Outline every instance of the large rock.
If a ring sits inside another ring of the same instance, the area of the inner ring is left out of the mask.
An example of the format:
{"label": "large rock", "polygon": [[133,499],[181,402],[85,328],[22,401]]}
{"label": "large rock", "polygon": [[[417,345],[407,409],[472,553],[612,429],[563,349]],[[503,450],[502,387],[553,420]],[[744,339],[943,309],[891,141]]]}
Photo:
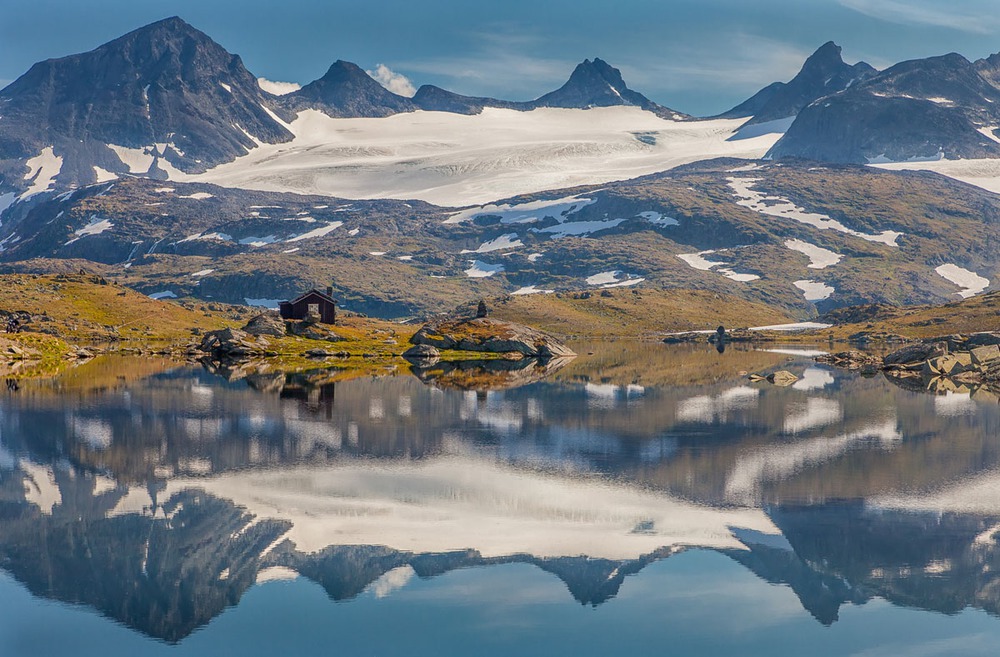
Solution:
{"label": "large rock", "polygon": [[574,352],[551,336],[535,329],[514,323],[487,318],[476,318],[429,323],[422,327],[411,339],[411,343],[418,345],[427,345],[440,350],[450,349],[464,351],[496,353],[519,353],[525,356],[545,358],[569,356],[576,356]]}
{"label": "large rock", "polygon": [[284,322],[279,316],[274,313],[263,313],[253,317],[243,328],[246,333],[257,336],[262,335],[267,335],[277,337],[283,337],[286,333],[286,328]]}
{"label": "large rock", "polygon": [[262,353],[267,344],[256,341],[247,333],[237,329],[227,328],[207,333],[203,338],[200,347],[201,351],[211,354],[216,357],[226,357],[237,358],[255,354]]}
{"label": "large rock", "polygon": [[799,380],[797,376],[786,370],[781,370],[770,374],[766,378],[767,381],[777,386],[784,387],[792,385]]}
{"label": "large rock", "polygon": [[900,365],[906,365],[923,362],[936,357],[947,354],[947,346],[942,343],[931,343],[925,342],[906,346],[885,356],[882,361],[885,366]]}
{"label": "large rock", "polygon": [[970,355],[972,364],[978,367],[985,367],[997,363],[1000,359],[1000,346],[996,345],[990,345],[977,347],[971,350]]}

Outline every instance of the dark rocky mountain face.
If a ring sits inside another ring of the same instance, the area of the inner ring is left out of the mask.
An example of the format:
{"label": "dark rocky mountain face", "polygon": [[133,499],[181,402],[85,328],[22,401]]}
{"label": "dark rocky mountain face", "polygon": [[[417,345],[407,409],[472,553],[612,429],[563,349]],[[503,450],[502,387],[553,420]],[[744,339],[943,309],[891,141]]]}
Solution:
{"label": "dark rocky mountain face", "polygon": [[282,104],[290,110],[317,109],[334,118],[383,117],[418,109],[417,105],[409,99],[391,92],[382,86],[362,69],[353,63],[337,60],[323,77],[310,83],[299,90],[280,98]]}
{"label": "dark rocky mountain face", "polygon": [[1000,88],[1000,53],[996,53],[987,58],[977,60],[974,64],[977,71],[987,82],[996,87]]}
{"label": "dark rocky mountain face", "polygon": [[584,108],[618,106],[635,106],[655,113],[665,118],[683,118],[684,115],[655,103],[639,93],[629,89],[623,79],[620,71],[597,57],[593,61],[586,60],[577,66],[566,83],[558,89],[542,96],[531,103],[532,107]]}
{"label": "dark rocky mountain face", "polygon": [[815,100],[841,91],[875,75],[878,71],[864,62],[848,66],[841,57],[841,47],[831,41],[826,43],[807,59],[799,73],[787,83],[776,82],[764,88],[749,99],[720,116],[725,118],[752,117],[748,124],[756,124],[793,117]]}
{"label": "dark rocky mountain face", "polygon": [[803,110],[781,140],[774,147],[768,155],[774,158],[798,157],[837,162],[865,163],[870,161],[903,160],[914,158],[1000,158],[1000,144],[980,130],[1000,123],[1000,90],[983,77],[977,69],[985,70],[986,66],[976,66],[956,53],[945,56],[902,62],[869,79],[833,96],[814,102]]}
{"label": "dark rocky mountain face", "polygon": [[[89,52],[38,63],[0,93],[0,172],[8,188],[20,189],[31,182],[25,180],[25,162],[51,146],[53,156],[63,158],[55,187],[94,183],[99,177],[93,166],[118,174],[136,173],[164,178],[168,165],[186,172],[197,172],[245,154],[258,141],[276,143],[290,140],[293,136],[264,108],[273,104],[273,97],[263,92],[238,56],[232,55],[208,37],[177,18],[170,18],[137,30]],[[107,144],[138,150],[141,163],[128,166]]]}
{"label": "dark rocky mountain face", "polygon": [[420,109],[431,111],[440,111],[471,115],[480,113],[484,108],[489,107],[520,110],[524,111],[532,109],[531,104],[512,101],[505,101],[492,98],[463,96],[433,85],[423,85],[417,91],[412,100]]}

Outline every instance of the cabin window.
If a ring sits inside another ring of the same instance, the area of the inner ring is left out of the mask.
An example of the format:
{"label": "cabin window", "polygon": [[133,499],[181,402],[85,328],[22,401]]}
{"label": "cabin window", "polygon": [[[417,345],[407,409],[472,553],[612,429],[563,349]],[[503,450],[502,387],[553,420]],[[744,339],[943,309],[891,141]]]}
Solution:
{"label": "cabin window", "polygon": [[319,314],[320,312],[320,305],[318,304],[308,304],[308,313],[314,313]]}

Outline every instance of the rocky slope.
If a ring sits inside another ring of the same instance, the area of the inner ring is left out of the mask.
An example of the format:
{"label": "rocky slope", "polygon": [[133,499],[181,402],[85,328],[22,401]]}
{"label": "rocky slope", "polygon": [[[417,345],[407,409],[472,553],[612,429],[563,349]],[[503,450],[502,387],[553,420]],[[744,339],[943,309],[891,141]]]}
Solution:
{"label": "rocky slope", "polygon": [[960,55],[953,54],[903,62],[844,90],[807,106],[797,117],[783,137],[767,154],[774,159],[794,157],[828,161],[865,163],[919,159],[1000,158],[1000,138],[994,133],[1000,121],[1000,89],[982,75],[990,70],[987,64],[975,65]]}
{"label": "rocky slope", "polygon": [[1000,221],[998,197],[932,174],[885,172],[865,167],[828,167],[718,160],[619,183],[524,196],[458,211],[416,202],[343,200],[131,179],[88,187],[74,193],[20,205],[0,230],[0,262],[6,270],[30,272],[89,269],[148,294],[270,305],[313,287],[331,285],[344,307],[388,318],[435,314],[479,298],[537,296],[543,306],[547,294],[594,297],[598,302],[632,290],[700,290],[775,308],[776,313],[803,318],[837,307],[877,301],[892,304],[940,303],[992,289],[998,276],[993,250]]}

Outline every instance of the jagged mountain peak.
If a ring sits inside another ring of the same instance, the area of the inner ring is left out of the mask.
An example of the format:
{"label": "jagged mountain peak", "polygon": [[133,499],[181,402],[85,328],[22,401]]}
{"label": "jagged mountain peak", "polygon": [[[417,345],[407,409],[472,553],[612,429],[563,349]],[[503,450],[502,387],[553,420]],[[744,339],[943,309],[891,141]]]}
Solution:
{"label": "jagged mountain peak", "polygon": [[620,70],[599,58],[585,60],[576,66],[566,83],[558,89],[542,96],[530,104],[534,107],[582,108],[619,106],[635,106],[655,113],[665,118],[683,118],[682,114],[653,102],[640,93],[629,88],[625,82]]}
{"label": "jagged mountain peak", "polygon": [[842,48],[833,41],[827,41],[806,59],[798,73],[787,83],[776,82],[762,89],[749,99],[720,116],[730,118],[750,116],[749,125],[788,119],[798,114],[802,109],[818,99],[841,91],[877,74],[877,70],[865,62],[849,65],[842,59]]}

